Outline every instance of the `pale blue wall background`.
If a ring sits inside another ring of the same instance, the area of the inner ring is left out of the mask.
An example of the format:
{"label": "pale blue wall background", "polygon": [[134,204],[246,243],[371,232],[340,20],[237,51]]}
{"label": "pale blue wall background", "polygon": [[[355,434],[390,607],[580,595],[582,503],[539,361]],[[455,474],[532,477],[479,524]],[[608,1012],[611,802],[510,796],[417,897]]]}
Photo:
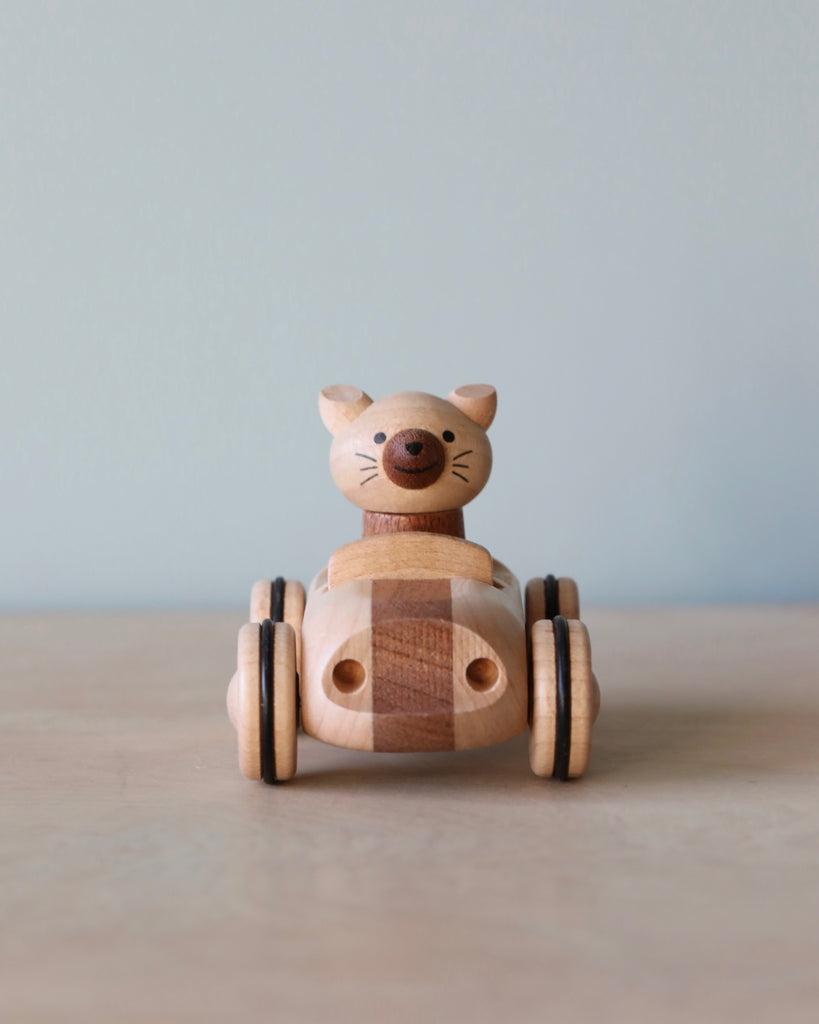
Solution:
{"label": "pale blue wall background", "polygon": [[253,578],[278,573],[309,579],[334,547],[357,535],[360,515],[333,488],[315,395],[328,382],[354,382],[375,396],[410,387],[444,393],[464,382],[489,381],[499,388],[494,480],[467,512],[467,530],[522,576],[568,571],[594,603],[819,599],[817,431],[819,382],[819,5],[814,2],[381,3],[3,3],[0,7],[0,488],[0,604],[5,607],[208,606],[244,602]]}

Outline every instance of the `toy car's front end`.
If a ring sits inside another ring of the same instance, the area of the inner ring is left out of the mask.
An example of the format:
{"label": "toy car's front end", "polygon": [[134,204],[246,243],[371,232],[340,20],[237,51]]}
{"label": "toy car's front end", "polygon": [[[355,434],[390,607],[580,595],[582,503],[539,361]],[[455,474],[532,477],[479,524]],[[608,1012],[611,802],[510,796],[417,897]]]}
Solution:
{"label": "toy car's front end", "polygon": [[527,678],[525,640],[520,592],[513,575],[496,562],[493,585],[467,578],[350,580],[330,589],[323,573],[310,586],[304,620],[300,690],[302,722],[306,733],[326,742],[355,749],[383,751],[435,751],[465,749],[497,743],[523,732],[527,723]]}

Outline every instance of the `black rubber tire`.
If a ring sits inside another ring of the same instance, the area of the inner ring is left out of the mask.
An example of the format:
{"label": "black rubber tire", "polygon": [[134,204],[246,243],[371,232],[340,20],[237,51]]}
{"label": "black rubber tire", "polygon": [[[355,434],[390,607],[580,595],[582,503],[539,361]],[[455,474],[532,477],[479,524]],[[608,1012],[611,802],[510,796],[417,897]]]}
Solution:
{"label": "black rubber tire", "polygon": [[571,665],[569,632],[567,620],[562,615],[555,615],[552,620],[554,629],[557,694],[557,706],[553,778],[567,782],[569,778],[569,765],[571,750],[571,731],[572,711],[571,688]]}

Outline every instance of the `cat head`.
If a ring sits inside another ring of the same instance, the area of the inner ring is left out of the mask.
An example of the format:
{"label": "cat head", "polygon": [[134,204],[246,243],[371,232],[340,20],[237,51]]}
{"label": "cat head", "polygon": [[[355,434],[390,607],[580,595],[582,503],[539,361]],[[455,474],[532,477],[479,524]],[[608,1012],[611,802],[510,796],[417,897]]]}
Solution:
{"label": "cat head", "polygon": [[486,432],[494,417],[497,401],[495,389],[487,385],[470,385],[456,389],[445,399],[418,392],[402,392],[374,401],[359,388],[339,385],[323,388],[318,402],[322,420],[334,437],[330,454],[331,471],[336,485],[353,504],[370,512],[405,513],[446,511],[462,507],[480,492],[489,478],[492,462],[491,446]]}

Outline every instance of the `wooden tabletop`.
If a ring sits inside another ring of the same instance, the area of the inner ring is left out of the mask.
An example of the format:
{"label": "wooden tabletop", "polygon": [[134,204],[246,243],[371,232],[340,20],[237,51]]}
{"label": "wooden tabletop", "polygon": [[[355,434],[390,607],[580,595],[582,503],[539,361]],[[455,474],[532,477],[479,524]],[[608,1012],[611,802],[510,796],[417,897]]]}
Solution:
{"label": "wooden tabletop", "polygon": [[819,1000],[819,607],[587,612],[603,702],[587,777],[570,785],[540,781],[529,773],[525,736],[487,750],[441,755],[356,754],[300,738],[298,777],[287,786],[267,787],[240,778],[224,700],[242,614],[14,615],[0,619],[0,865],[0,1018],[5,1021],[626,1021],[817,1021]]}

